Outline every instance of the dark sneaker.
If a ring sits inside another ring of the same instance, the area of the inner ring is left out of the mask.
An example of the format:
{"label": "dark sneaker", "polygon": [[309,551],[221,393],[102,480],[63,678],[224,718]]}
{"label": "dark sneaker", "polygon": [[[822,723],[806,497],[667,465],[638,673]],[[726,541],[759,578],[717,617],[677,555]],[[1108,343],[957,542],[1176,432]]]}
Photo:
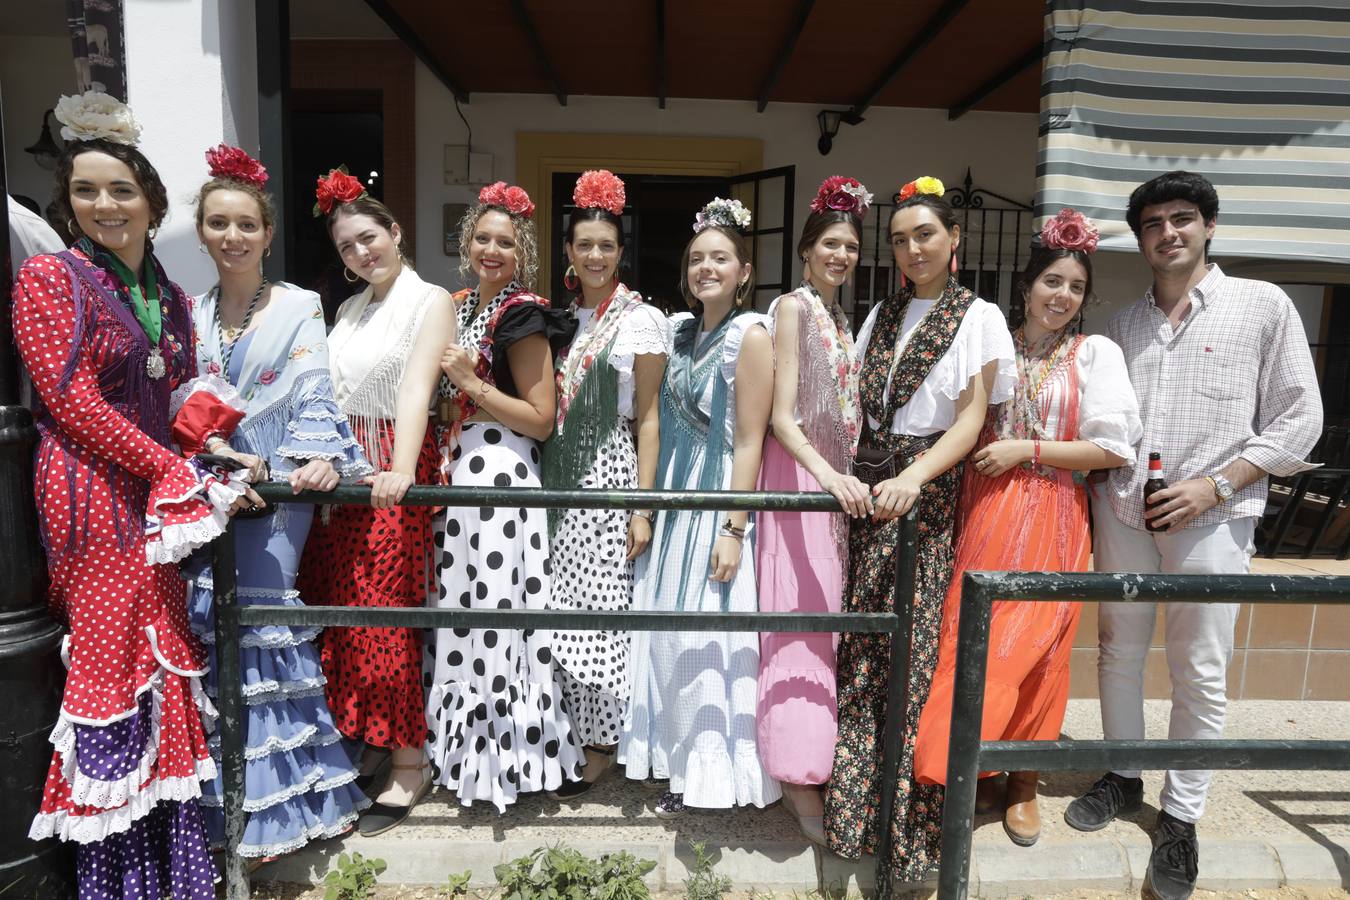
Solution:
{"label": "dark sneaker", "polygon": [[1127,779],[1113,773],[1107,773],[1099,779],[1087,793],[1071,802],[1063,815],[1067,824],[1080,831],[1091,832],[1102,829],[1118,816],[1139,810],[1142,805],[1143,782],[1141,778]]}
{"label": "dark sneaker", "polygon": [[1183,821],[1164,812],[1160,812],[1153,840],[1154,845],[1147,869],[1145,884],[1151,895],[1159,900],[1186,900],[1192,896],[1198,873],[1198,844],[1194,825]]}

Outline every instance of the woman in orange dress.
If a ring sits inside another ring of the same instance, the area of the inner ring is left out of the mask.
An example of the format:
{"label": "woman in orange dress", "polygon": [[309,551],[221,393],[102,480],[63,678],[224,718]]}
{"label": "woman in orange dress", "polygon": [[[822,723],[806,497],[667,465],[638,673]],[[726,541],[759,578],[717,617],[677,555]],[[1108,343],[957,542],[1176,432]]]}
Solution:
{"label": "woman in orange dress", "polygon": [[[1123,465],[1142,435],[1137,403],[1120,349],[1106,337],[1078,335],[1078,314],[1092,291],[1091,252],[1098,242],[1095,227],[1078,213],[1067,208],[1047,223],[1019,283],[1026,305],[1026,322],[1014,334],[1019,380],[1012,400],[992,409],[964,479],[954,570],[945,603],[937,670],[919,725],[914,774],[921,783],[945,784],[962,576],[965,570],[1086,571],[1090,554],[1087,496],[1078,473]],[[1050,740],[1058,737],[1068,697],[1070,654],[1081,602],[1006,602],[993,604],[982,728],[982,740]],[[1015,843],[1028,847],[1039,838],[1040,825],[1036,799],[1037,772],[1013,772],[1008,779],[1004,829]]]}

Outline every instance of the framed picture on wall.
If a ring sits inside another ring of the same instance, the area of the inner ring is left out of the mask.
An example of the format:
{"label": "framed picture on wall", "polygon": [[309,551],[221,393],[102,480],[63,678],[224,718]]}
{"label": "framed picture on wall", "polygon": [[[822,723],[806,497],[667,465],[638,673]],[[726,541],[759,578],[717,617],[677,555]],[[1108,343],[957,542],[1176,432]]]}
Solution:
{"label": "framed picture on wall", "polygon": [[459,257],[460,222],[468,209],[468,204],[462,203],[445,203],[443,207],[443,254],[449,257]]}

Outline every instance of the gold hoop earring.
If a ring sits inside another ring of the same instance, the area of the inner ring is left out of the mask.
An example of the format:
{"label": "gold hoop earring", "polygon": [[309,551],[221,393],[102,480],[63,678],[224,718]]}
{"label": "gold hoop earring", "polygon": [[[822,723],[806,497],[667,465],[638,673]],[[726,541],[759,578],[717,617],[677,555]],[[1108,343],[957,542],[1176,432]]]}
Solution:
{"label": "gold hoop earring", "polygon": [[73,219],[68,219],[66,225],[68,233],[72,235],[79,234],[78,228]]}
{"label": "gold hoop earring", "polygon": [[155,240],[157,238],[158,230],[158,225],[149,229],[147,234],[147,238],[151,241]]}
{"label": "gold hoop earring", "polygon": [[361,279],[353,273],[344,265],[343,274],[344,280],[352,284],[357,283]]}

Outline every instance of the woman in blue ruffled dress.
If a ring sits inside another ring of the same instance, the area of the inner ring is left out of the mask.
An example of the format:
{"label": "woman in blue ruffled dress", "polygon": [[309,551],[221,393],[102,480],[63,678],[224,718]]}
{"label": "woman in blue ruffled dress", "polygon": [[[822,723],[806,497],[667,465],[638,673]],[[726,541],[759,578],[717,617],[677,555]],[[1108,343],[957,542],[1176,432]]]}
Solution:
{"label": "woman in blue ruffled dress", "polygon": [[[324,320],[318,295],[285,283],[269,284],[259,269],[273,234],[273,213],[262,167],[241,151],[223,146],[207,153],[213,177],[197,196],[197,235],[218,268],[219,284],[195,301],[194,316],[199,379],[185,394],[174,432],[183,450],[234,455],[273,481],[289,482],[294,489],[328,490],[372,472],[332,395]],[[245,800],[247,823],[239,854],[250,858],[272,858],[348,830],[368,801],[355,784],[356,775],[324,697],[325,682],[315,641],[319,628],[266,626],[241,629],[241,668],[247,716]],[[295,606],[303,603],[294,587],[300,559],[315,511],[309,504],[280,504],[256,517],[235,522],[239,598],[249,604]],[[212,571],[198,562],[188,609],[192,628],[212,652],[208,692],[216,696]],[[213,844],[223,839],[220,778],[204,785],[202,805]],[[231,406],[244,414],[237,426],[213,421],[214,411]],[[211,403],[192,403],[191,390],[212,393]],[[211,752],[219,760],[219,734],[211,738]]]}

